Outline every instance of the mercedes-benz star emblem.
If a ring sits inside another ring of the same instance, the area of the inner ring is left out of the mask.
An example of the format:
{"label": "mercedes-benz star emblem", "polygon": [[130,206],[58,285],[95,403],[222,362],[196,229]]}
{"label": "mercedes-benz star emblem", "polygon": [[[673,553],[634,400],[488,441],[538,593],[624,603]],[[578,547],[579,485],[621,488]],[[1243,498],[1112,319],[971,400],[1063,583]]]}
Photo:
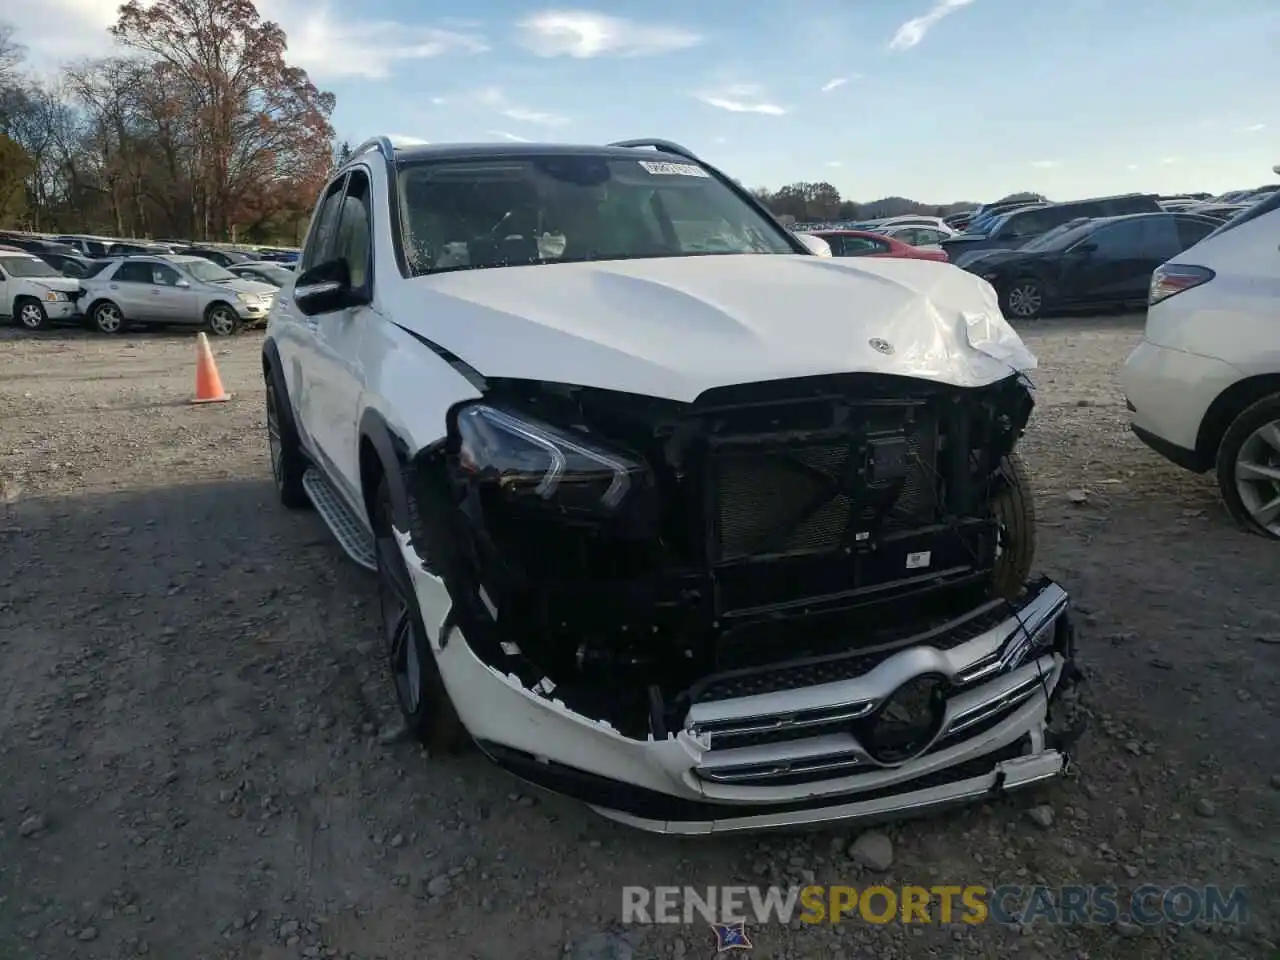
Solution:
{"label": "mercedes-benz star emblem", "polygon": [[945,715],[947,680],[940,675],[923,675],[908,681],[898,688],[866,723],[859,737],[868,753],[878,763],[889,765],[899,764],[911,760],[930,746],[940,732]]}
{"label": "mercedes-benz star emblem", "polygon": [[870,346],[875,350],[886,355],[894,354],[894,347],[888,342],[879,338],[873,338],[868,341]]}

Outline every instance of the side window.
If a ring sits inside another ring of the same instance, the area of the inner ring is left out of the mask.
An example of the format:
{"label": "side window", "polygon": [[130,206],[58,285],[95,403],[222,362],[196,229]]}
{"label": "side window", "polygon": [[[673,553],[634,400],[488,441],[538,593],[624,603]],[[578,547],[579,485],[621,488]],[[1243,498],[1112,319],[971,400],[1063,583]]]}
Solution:
{"label": "side window", "polygon": [[112,279],[117,282],[153,284],[152,264],[144,262],[126,262],[121,265]]}
{"label": "side window", "polygon": [[85,269],[79,262],[68,259],[62,265],[61,272],[64,276],[72,278],[81,278],[85,276]]}
{"label": "side window", "polygon": [[925,228],[920,228],[915,231],[917,239],[914,242],[916,246],[938,245],[943,238],[943,234],[936,230]]}
{"label": "side window", "polygon": [[170,267],[159,264],[155,264],[152,269],[152,282],[157,285],[170,286],[176,286],[180,276],[177,271]]}
{"label": "side window", "polygon": [[1208,235],[1216,228],[1213,224],[1206,223],[1188,218],[1177,218],[1177,230],[1179,237],[1179,252],[1193,246]]}
{"label": "side window", "polygon": [[1142,244],[1143,228],[1141,222],[1129,222],[1110,225],[1092,234],[1084,240],[1095,245],[1094,256],[1105,259],[1125,259],[1137,256]]}
{"label": "side window", "polygon": [[849,242],[854,239],[837,234],[816,234],[819,238],[823,240],[830,246],[833,257],[841,257],[850,255],[847,251]]}
{"label": "side window", "polygon": [[1014,238],[1031,237],[1043,232],[1054,225],[1051,219],[1044,210],[1036,210],[1017,215],[1011,215],[997,235],[1001,238]]}
{"label": "side window", "polygon": [[367,175],[359,170],[353,170],[349,177],[345,195],[341,203],[341,209],[333,251],[334,258],[346,260],[350,274],[352,286],[356,288],[364,287],[369,278],[371,231],[370,198],[370,187]]}
{"label": "side window", "polygon": [[1137,255],[1145,259],[1157,260],[1163,262],[1174,256],[1183,249],[1173,217],[1165,216],[1143,218],[1136,222],[1141,225],[1140,241]]}
{"label": "side window", "polygon": [[322,201],[303,251],[299,270],[306,270],[321,262],[326,256],[337,225],[343,189],[346,179],[345,175],[332,182]]}

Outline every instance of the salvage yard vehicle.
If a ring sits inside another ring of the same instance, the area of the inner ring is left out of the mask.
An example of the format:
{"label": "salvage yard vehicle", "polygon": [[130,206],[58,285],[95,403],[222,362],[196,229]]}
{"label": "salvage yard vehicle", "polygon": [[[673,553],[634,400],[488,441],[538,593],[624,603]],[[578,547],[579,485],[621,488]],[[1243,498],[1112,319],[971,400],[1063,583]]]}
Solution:
{"label": "salvage yard vehicle", "polygon": [[511,144],[397,146],[381,137],[359,147],[321,195],[291,296],[274,304],[263,345],[267,432],[275,487],[285,508],[316,508],[348,555],[376,573],[383,642],[407,729],[439,750],[474,742],[493,761],[531,782],[581,799],[605,816],[654,832],[695,834],[850,820],[969,802],[1053,778],[1065,769],[1074,728],[1061,717],[1075,674],[1067,592],[1033,573],[1035,517],[1029,479],[1014,449],[1033,409],[1032,356],[1001,315],[991,287],[968,273],[923,260],[818,257],[744,189],[678,144],[630,140],[606,146]]}
{"label": "salvage yard vehicle", "polygon": [[76,280],[64,277],[50,265],[35,255],[16,249],[0,249],[0,314],[27,330],[36,331],[55,323],[73,322],[78,320],[77,300],[82,291]]}
{"label": "salvage yard vehicle", "polygon": [[202,325],[215,335],[226,336],[236,333],[244,324],[265,322],[277,290],[274,286],[241,278],[202,257],[181,255],[133,256],[111,261],[106,267],[81,281],[85,316],[99,333],[117,334],[130,324],[147,326]]}
{"label": "salvage yard vehicle", "polygon": [[1157,268],[1151,280],[1147,318],[1142,340],[1126,360],[1121,376],[1134,433],[1151,448],[1175,464],[1200,474],[1215,469],[1220,492],[1230,513],[1246,530],[1280,540],[1280,341],[1276,329],[1276,304],[1280,302],[1280,265],[1277,261],[1277,239],[1280,235],[1280,193],[1276,193],[1224,224],[1198,244]]}
{"label": "salvage yard vehicle", "polygon": [[1021,320],[1031,320],[1051,309],[1140,306],[1146,303],[1152,275],[1157,267],[1212,233],[1218,222],[1189,213],[1163,212],[1074,221],[1049,232],[1014,250],[988,250],[967,260],[962,268],[982,277],[996,288],[1004,315]]}

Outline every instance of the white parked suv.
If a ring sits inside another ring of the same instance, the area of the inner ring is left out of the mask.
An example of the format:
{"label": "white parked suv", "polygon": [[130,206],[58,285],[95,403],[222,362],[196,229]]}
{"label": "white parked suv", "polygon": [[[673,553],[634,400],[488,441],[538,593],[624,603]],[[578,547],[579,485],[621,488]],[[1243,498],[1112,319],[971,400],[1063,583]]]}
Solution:
{"label": "white parked suv", "polygon": [[76,300],[80,293],[80,287],[76,280],[66,278],[44,261],[24,251],[0,249],[0,316],[6,316],[25,329],[33,331],[44,329],[52,323],[69,321],[77,316]]}
{"label": "white parked suv", "polygon": [[316,507],[350,557],[376,572],[389,670],[409,730],[441,749],[473,741],[492,759],[530,781],[578,797],[609,817],[657,832],[705,833],[880,816],[981,798],[1057,776],[1074,732],[1058,709],[1075,676],[1067,593],[1031,572],[1035,532],[1031,492],[1014,448],[1032,411],[1031,356],[1004,320],[991,287],[968,273],[920,260],[839,260],[817,256],[743,189],[681,147],[660,140],[580,147],[529,144],[400,146],[380,137],[359,148],[321,196],[292,289],[281,292],[270,317],[262,354],[272,472],[286,508]]}
{"label": "white parked suv", "polygon": [[1149,307],[1143,339],[1124,364],[1122,380],[1132,418],[1131,430],[1153,449],[1176,464],[1200,474],[1215,469],[1222,497],[1231,514],[1249,531],[1280,539],[1280,315],[1280,195],[1279,191],[1240,214],[1155,271],[1150,288]]}

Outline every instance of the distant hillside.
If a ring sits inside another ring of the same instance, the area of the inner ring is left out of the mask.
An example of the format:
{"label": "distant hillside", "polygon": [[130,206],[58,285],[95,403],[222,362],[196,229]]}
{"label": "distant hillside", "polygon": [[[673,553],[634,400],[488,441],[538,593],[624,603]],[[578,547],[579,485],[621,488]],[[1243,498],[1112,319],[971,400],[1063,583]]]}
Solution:
{"label": "distant hillside", "polygon": [[[959,201],[943,204],[928,203],[897,196],[866,202],[843,199],[837,189],[829,182],[796,182],[773,191],[768,188],[755,188],[752,192],[764,201],[775,214],[802,222],[841,220],[864,220],[913,214],[936,216],[944,216],[978,207],[978,201]],[[1043,199],[1042,195],[1030,192],[1019,192],[1000,199]]]}

